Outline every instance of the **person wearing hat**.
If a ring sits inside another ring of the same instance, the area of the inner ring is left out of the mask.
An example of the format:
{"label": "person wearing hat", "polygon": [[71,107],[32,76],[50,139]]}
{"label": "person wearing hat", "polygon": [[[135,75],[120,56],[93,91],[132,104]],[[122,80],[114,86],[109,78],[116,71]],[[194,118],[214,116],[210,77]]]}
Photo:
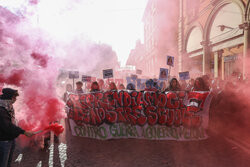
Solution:
{"label": "person wearing hat", "polygon": [[13,105],[15,102],[18,95],[18,91],[10,88],[5,88],[3,89],[2,90],[2,95],[0,95],[0,167],[9,167],[11,164],[13,154],[15,147],[15,138],[16,138],[21,134],[28,136],[26,137],[30,137],[35,133],[33,132],[26,131],[19,127],[15,125],[15,114],[14,110]]}

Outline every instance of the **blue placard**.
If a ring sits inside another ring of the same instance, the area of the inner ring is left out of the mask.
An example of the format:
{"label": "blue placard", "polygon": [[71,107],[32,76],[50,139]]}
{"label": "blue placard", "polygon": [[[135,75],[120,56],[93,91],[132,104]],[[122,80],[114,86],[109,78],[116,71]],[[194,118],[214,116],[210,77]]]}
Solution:
{"label": "blue placard", "polygon": [[168,69],[164,68],[160,68],[159,80],[167,80],[168,78]]}
{"label": "blue placard", "polygon": [[136,80],[135,80],[130,77],[126,77],[127,84],[132,83],[135,85],[136,84]]}
{"label": "blue placard", "polygon": [[167,56],[167,65],[172,66],[173,68],[174,64],[174,57],[172,56]]}
{"label": "blue placard", "polygon": [[190,78],[189,71],[185,71],[187,72],[180,72],[179,75],[180,80],[189,80]]}

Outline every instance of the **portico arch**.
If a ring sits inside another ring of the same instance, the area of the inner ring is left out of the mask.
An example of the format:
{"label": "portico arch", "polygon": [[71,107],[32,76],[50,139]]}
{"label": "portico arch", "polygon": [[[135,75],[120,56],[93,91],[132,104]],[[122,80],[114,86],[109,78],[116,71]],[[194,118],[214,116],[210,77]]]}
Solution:
{"label": "portico arch", "polygon": [[241,17],[241,18],[244,22],[245,18],[244,14],[245,12],[245,7],[243,3],[241,1],[237,0],[223,0],[219,2],[218,2],[211,12],[207,20],[204,28],[204,32],[203,37],[204,35],[204,41],[209,41],[210,35],[211,27],[217,15],[221,10],[224,7],[229,4],[234,4],[240,9]]}
{"label": "portico arch", "polygon": [[203,32],[201,31],[203,31],[201,27],[199,26],[194,26],[192,27],[191,27],[187,34],[185,38],[185,51],[188,53],[195,51],[202,48],[201,42],[203,41],[203,34],[202,36]]}
{"label": "portico arch", "polygon": [[[245,18],[245,6],[241,1],[237,0],[221,0],[223,1],[218,1],[215,5],[208,18],[204,28],[204,39],[203,44],[204,42],[203,69],[204,71],[213,72],[215,77],[218,77],[218,73],[221,72],[221,78],[224,79],[225,70],[228,76],[232,73],[233,69],[232,65],[228,66],[228,64],[224,67],[225,61],[231,61],[235,61],[236,55],[243,46],[244,40],[243,30],[238,27],[244,22]],[[229,49],[238,47],[241,48],[235,51],[232,51]],[[231,56],[227,57],[224,62],[224,56]],[[231,68],[229,70],[224,68]],[[224,52],[226,49],[227,53]]]}

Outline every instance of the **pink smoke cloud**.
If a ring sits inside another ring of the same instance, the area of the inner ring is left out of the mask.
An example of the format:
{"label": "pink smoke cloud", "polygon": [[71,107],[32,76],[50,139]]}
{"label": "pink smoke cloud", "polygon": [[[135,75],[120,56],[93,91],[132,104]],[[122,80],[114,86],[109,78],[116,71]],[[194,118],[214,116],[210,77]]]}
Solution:
{"label": "pink smoke cloud", "polygon": [[[61,100],[61,96],[57,92],[58,76],[60,68],[77,68],[85,72],[89,72],[95,70],[96,67],[107,68],[114,64],[118,64],[117,57],[111,47],[105,44],[97,44],[91,41],[77,38],[64,42],[54,39],[44,31],[32,25],[26,19],[12,13],[5,9],[0,9],[0,15],[2,19],[1,32],[1,37],[2,50],[0,68],[1,73],[0,78],[0,83],[9,88],[9,86],[18,88],[20,96],[18,99],[16,106],[16,117],[19,121],[19,125],[26,130],[39,130],[47,127],[49,123],[60,120],[66,116],[64,109],[64,104]],[[9,22],[7,18],[11,16],[14,21]]]}

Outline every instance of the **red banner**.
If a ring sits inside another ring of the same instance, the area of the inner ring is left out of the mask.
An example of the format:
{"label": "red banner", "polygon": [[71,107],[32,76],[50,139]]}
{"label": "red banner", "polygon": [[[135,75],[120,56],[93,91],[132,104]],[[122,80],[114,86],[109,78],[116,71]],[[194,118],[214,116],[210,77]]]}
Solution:
{"label": "red banner", "polygon": [[90,125],[99,126],[105,123],[108,124],[122,123],[143,126],[146,124],[151,125],[157,125],[173,126],[177,127],[182,126],[189,128],[200,127],[204,120],[203,117],[204,113],[203,108],[204,108],[204,104],[210,92],[169,92],[165,93],[151,92],[139,92],[135,91],[131,92],[123,91],[109,91],[102,93],[92,93],[79,95],[73,94],[69,95],[69,98],[67,102],[69,109],[68,117],[73,120],[78,126],[85,125]]}

